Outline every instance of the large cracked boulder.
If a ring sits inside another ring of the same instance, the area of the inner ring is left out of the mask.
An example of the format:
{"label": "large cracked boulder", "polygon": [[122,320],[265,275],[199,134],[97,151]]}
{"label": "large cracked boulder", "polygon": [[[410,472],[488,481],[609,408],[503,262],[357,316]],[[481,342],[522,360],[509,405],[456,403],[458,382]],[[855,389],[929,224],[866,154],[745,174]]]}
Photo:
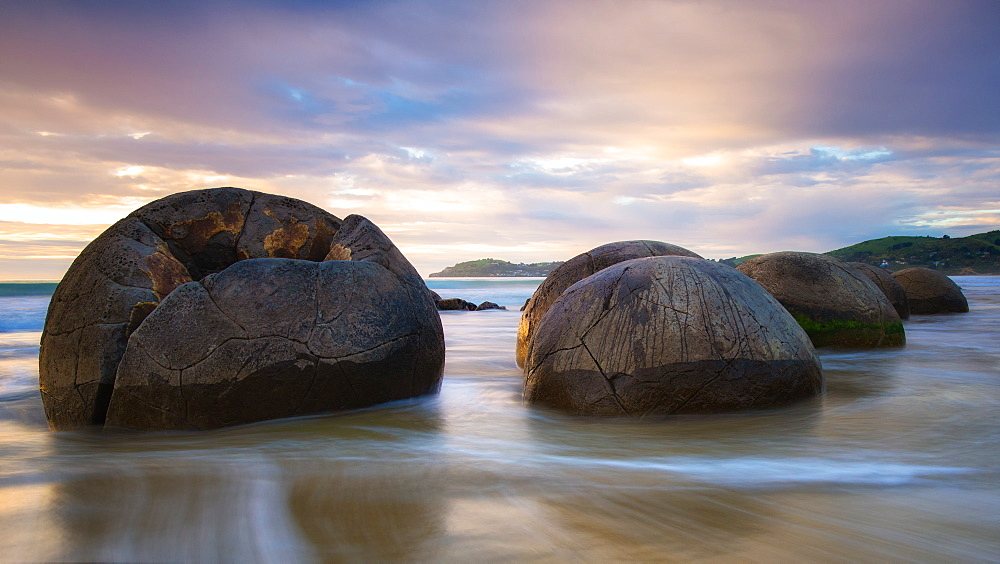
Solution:
{"label": "large cracked boulder", "polygon": [[894,272],[893,276],[903,289],[909,301],[911,312],[917,314],[956,313],[963,313],[969,311],[968,301],[958,285],[949,277],[937,271],[920,267],[913,267]]}
{"label": "large cracked boulder", "polygon": [[886,270],[867,263],[855,262],[850,262],[849,264],[854,267],[863,274],[877,286],[883,293],[889,301],[901,319],[909,319],[910,313],[909,303],[905,292],[903,288],[895,278],[892,273]]}
{"label": "large cracked boulder", "polygon": [[657,241],[641,240],[633,240],[608,243],[576,256],[567,261],[551,272],[539,286],[525,305],[518,330],[516,345],[516,361],[519,367],[523,367],[534,328],[554,301],[571,285],[608,267],[627,260],[656,256],[683,256],[701,258],[699,255],[682,247]]}
{"label": "large cracked boulder", "polygon": [[578,414],[640,417],[672,414],[721,412],[779,406],[821,393],[824,386],[820,362],[807,335],[784,308],[762,288],[740,272],[725,265],[691,257],[663,256],[620,262],[574,284],[554,301],[535,329],[526,360],[524,394],[525,402],[566,410]]}
{"label": "large cracked boulder", "polygon": [[886,346],[900,346],[905,344],[905,336],[901,320],[889,300],[875,284],[851,265],[828,255],[788,251],[762,255],[740,264],[737,268],[761,285],[779,301],[805,330],[815,346],[871,347]]}
{"label": "large cracked boulder", "polygon": [[[257,318],[241,317],[237,325],[272,327],[279,312],[304,316],[299,323],[319,323],[329,296],[354,295],[343,286],[362,276],[343,274],[352,268],[379,271],[377,287],[393,286],[399,304],[402,293],[413,295],[409,306],[421,317],[421,338],[430,367],[439,382],[444,353],[442,331],[430,298],[418,274],[379,229],[362,216],[350,216],[344,221],[313,205],[294,199],[235,188],[220,188],[175,194],[143,206],[99,235],[73,263],[52,297],[41,342],[40,387],[47,418],[54,430],[103,423],[112,407],[118,424],[143,428],[204,428],[341,408],[346,403],[332,395],[321,397],[311,390],[298,400],[296,408],[284,412],[264,406],[270,400],[243,395],[247,405],[232,413],[217,413],[210,417],[195,413],[191,405],[221,403],[198,395],[222,388],[177,386],[189,408],[177,411],[170,394],[137,393],[135,379],[154,379],[154,371],[136,375],[123,367],[122,356],[130,355],[128,366],[139,366],[140,351],[147,351],[167,369],[175,369],[182,358],[203,366],[207,360],[196,362],[198,351],[221,348],[234,352],[243,333],[234,333],[205,307],[196,307],[197,299],[216,296],[207,290],[213,280],[245,276],[233,287],[256,288],[262,298],[274,292],[273,307],[261,309]],[[292,380],[310,379],[330,357],[321,348],[302,358],[292,342],[302,335],[285,332],[268,340],[269,369],[251,349],[224,357],[212,354],[219,386],[250,386],[263,370],[287,376],[282,386],[298,390]],[[291,277],[298,271],[310,271],[314,280],[324,279],[331,284],[298,295],[290,281],[268,277],[278,272]],[[361,315],[387,304],[360,297],[337,307]],[[437,387],[410,385],[415,373],[401,364],[398,379],[407,382],[405,398],[411,391]],[[372,333],[364,349],[388,351],[382,334]],[[253,264],[279,258],[297,266],[274,270]],[[345,342],[355,342],[354,329],[349,324],[339,327]],[[297,366],[315,357],[316,370],[292,370],[289,359]],[[125,408],[126,396],[144,399]],[[386,400],[376,393],[368,405]],[[279,358],[282,347],[291,357]]]}

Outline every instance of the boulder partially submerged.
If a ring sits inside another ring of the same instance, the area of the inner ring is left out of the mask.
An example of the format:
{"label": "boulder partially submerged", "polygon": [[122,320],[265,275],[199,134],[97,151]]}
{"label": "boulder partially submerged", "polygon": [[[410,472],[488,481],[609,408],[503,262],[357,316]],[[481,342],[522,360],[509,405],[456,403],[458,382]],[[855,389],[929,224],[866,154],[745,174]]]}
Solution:
{"label": "boulder partially submerged", "polygon": [[571,285],[608,267],[627,260],[656,256],[684,256],[702,258],[697,254],[682,247],[657,241],[639,240],[608,243],[576,256],[553,270],[539,286],[525,305],[517,334],[516,349],[516,361],[519,367],[523,367],[528,348],[534,328],[554,301]]}
{"label": "boulder partially submerged", "polygon": [[756,257],[740,264],[737,268],[761,285],[785,307],[805,330],[815,346],[873,347],[884,346],[899,346],[905,344],[905,335],[900,317],[881,290],[869,279],[852,266],[831,256],[804,252],[777,252]]}
{"label": "boulder partially submerged", "polygon": [[528,403],[557,408],[579,414],[641,417],[672,414],[718,412],[778,406],[816,395],[823,390],[822,368],[808,337],[789,313],[763,288],[732,267],[696,258],[676,256],[662,256],[622,261],[573,284],[552,303],[535,328],[526,359],[524,397]]}
{"label": "boulder partially submerged", "polygon": [[884,269],[870,264],[858,262],[850,262],[849,264],[854,267],[863,274],[879,288],[889,301],[901,319],[908,319],[910,315],[910,308],[906,293],[901,285],[895,278],[892,273]]}
{"label": "boulder partially submerged", "polygon": [[909,302],[911,312],[917,314],[956,313],[963,313],[969,311],[968,301],[957,284],[949,277],[937,271],[920,267],[913,267],[894,272],[893,276],[903,289]]}
{"label": "boulder partially submerged", "polygon": [[[443,335],[433,302],[418,274],[382,232],[361,215],[343,220],[303,201],[235,188],[221,188],[175,194],[141,207],[99,236],[77,257],[53,295],[42,337],[40,357],[40,388],[49,423],[55,430],[104,423],[110,412],[114,424],[146,429],[211,427],[366,405],[435,391],[439,385],[444,354]],[[372,381],[361,381],[347,363],[360,361],[381,365]],[[362,318],[388,329],[376,331],[350,324]],[[355,284],[378,288],[389,297],[376,299]],[[334,391],[332,380],[356,386],[353,392]],[[321,338],[341,341],[345,349],[319,343]],[[387,389],[383,392],[358,392],[370,385]]]}

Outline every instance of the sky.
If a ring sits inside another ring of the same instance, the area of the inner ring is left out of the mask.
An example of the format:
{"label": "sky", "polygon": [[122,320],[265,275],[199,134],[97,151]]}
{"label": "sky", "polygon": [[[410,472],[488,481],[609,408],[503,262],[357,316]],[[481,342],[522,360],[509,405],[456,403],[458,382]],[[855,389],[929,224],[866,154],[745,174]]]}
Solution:
{"label": "sky", "polygon": [[456,262],[488,257],[520,262],[563,260],[607,242],[632,239],[665,240],[714,259],[783,250],[822,252],[887,235],[963,236],[1000,228],[1000,0],[673,1],[575,0],[300,2],[245,1],[149,2],[6,0],[0,3],[0,280],[58,279],[87,242],[140,205],[176,192],[220,186],[236,186],[301,198],[342,217],[360,213],[380,226],[424,276]]}

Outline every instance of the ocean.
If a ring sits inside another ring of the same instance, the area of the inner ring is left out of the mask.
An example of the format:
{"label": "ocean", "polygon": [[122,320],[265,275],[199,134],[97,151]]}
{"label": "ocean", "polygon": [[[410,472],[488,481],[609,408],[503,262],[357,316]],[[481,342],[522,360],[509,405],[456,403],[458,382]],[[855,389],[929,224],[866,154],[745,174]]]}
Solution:
{"label": "ocean", "polygon": [[828,387],[824,396],[786,408],[720,416],[686,416],[642,421],[577,417],[521,404],[522,374],[513,361],[519,310],[541,279],[430,279],[427,284],[444,297],[498,302],[508,311],[442,312],[448,352],[441,395],[344,413],[271,421],[203,433],[101,433],[88,430],[54,433],[48,430],[37,389],[38,343],[52,286],[0,285],[0,561],[437,561],[998,561],[1000,555],[1000,276],[955,277],[969,299],[971,313],[914,317],[905,323],[907,346],[877,350],[820,350]]}

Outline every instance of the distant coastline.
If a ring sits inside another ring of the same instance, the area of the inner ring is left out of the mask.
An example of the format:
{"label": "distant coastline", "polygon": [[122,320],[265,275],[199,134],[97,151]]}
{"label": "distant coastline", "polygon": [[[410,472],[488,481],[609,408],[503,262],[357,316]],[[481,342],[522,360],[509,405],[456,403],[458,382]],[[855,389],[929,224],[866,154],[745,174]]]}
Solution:
{"label": "distant coastline", "polygon": [[[960,238],[920,236],[891,236],[867,241],[824,253],[849,262],[861,262],[878,265],[886,261],[891,272],[911,267],[924,267],[938,270],[947,275],[1000,275],[1000,229]],[[557,261],[526,264],[522,263],[512,263],[499,259],[488,258],[462,262],[429,275],[429,277],[543,277],[563,263]],[[715,261],[735,266],[760,254],[722,259]]]}
{"label": "distant coastline", "polygon": [[545,277],[554,269],[563,263],[561,262],[516,263],[490,258],[458,263],[439,272],[428,274],[431,278],[442,277]]}

